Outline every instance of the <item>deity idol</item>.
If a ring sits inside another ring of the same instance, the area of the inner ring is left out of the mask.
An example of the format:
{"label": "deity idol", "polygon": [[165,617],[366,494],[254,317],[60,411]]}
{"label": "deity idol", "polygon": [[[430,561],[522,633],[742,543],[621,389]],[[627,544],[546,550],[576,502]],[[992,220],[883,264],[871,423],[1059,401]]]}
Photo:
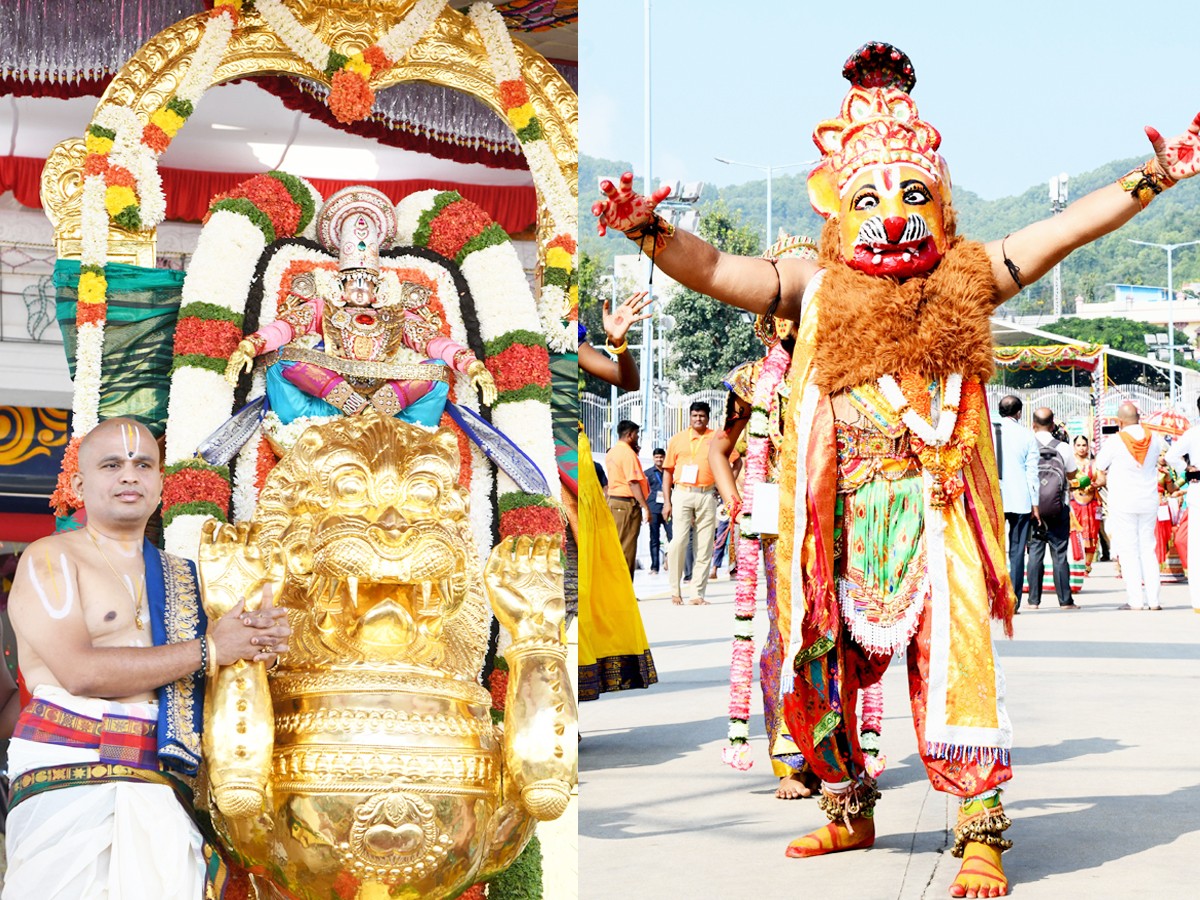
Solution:
{"label": "deity idol", "polygon": [[1130,220],[1162,191],[1200,171],[1200,115],[1174,140],[1146,128],[1155,155],[1121,179],[1082,198],[1060,214],[983,245],[956,235],[950,178],[935,127],[921,119],[912,97],[914,70],[906,55],[887,44],[869,43],[850,57],[843,72],[852,85],[836,118],[818,124],[813,137],[824,158],[807,180],[813,207],[826,219],[817,260],[733,257],[665,223],[654,211],[669,189],[645,197],[632,192],[632,174],[601,185],[606,198],[593,206],[601,227],[623,230],[667,274],[692,289],[751,312],[798,320],[799,332],[791,365],[780,479],[779,606],[790,611],[780,692],[789,732],[822,782],[821,805],[831,823],[790,843],[787,855],[801,857],[872,846],[877,789],[868,771],[855,720],[857,694],[880,679],[895,652],[906,651],[914,720],[930,784],[961,799],[953,851],[964,863],[949,892],[956,897],[994,897],[1008,893],[1000,852],[1011,845],[998,788],[1009,779],[1012,729],[1004,703],[1004,682],[991,640],[989,617],[1000,619],[1010,633],[1015,600],[1006,570],[1002,509],[983,386],[993,373],[990,313],[1073,251]]}
{"label": "deity idol", "polygon": [[[296,276],[275,320],[242,340],[230,358],[225,374],[232,385],[242,371],[249,371],[256,357],[271,354],[267,374],[267,401],[284,425],[300,417],[360,414],[368,405],[385,415],[428,426],[438,425],[449,390],[450,368],[469,377],[488,405],[495,399],[495,380],[471,350],[440,333],[442,321],[430,302],[436,299],[437,282],[418,270],[381,271],[380,250],[389,247],[396,236],[396,214],[388,198],[377,190],[359,186],[339,190],[322,206],[317,225],[320,243],[337,257],[337,276],[322,269]],[[423,362],[397,362],[398,354],[413,350]]]}

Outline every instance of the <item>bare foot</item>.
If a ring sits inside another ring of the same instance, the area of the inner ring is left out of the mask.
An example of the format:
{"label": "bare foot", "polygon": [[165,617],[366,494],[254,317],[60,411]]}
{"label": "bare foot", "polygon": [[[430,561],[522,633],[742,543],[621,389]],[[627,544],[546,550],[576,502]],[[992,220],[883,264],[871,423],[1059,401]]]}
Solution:
{"label": "bare foot", "polygon": [[993,898],[1007,895],[1008,882],[1002,867],[1000,848],[977,842],[968,842],[963,851],[962,863],[958,875],[949,890],[950,896],[956,898]]}
{"label": "bare foot", "polygon": [[677,596],[673,596],[671,599],[673,605],[683,605],[682,597]]}
{"label": "bare foot", "polygon": [[689,603],[691,605],[703,606],[704,605],[710,605],[708,601],[701,597],[697,597],[692,599]]}
{"label": "bare foot", "polygon": [[875,838],[874,818],[850,818],[850,827],[841,821],[831,823],[809,834],[792,841],[787,847],[786,856],[794,858],[802,858],[855,849],[864,849],[872,846]]}
{"label": "bare foot", "polygon": [[[805,780],[800,772],[793,771],[781,778],[775,794],[776,799],[790,800],[812,797],[815,791]],[[816,789],[819,790],[819,782]]]}

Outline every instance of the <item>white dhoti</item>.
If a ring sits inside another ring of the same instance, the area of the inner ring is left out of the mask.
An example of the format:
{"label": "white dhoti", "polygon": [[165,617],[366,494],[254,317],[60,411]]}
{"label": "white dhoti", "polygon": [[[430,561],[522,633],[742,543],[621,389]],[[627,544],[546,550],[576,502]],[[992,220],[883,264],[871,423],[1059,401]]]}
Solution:
{"label": "white dhoti", "polygon": [[[201,835],[168,785],[113,782],[44,791],[21,802],[10,812],[7,822],[7,866],[2,900],[199,900],[204,897],[205,869]],[[14,780],[23,773],[38,768],[99,761],[98,751],[13,738],[9,752],[9,774]],[[97,720],[107,714],[156,721],[157,703],[127,704],[74,696],[57,688],[39,688],[34,696]]]}

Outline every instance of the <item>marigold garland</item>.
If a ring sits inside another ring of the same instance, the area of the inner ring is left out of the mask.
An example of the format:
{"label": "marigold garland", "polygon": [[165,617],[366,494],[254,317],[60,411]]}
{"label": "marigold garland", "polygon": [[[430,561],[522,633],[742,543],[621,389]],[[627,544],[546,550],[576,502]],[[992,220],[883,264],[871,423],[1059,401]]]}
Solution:
{"label": "marigold garland", "polygon": [[78,451],[83,436],[75,436],[68,442],[64,455],[62,467],[57,477],[56,486],[50,498],[50,505],[55,515],[61,518],[70,515],[71,511],[84,508],[83,501],[75,491],[72,483],[74,476],[78,471]]}
{"label": "marigold garland", "polygon": [[289,9],[279,0],[257,0],[256,7],[263,19],[293,52],[330,78],[331,87],[327,101],[328,108],[339,121],[349,124],[366,118],[372,110],[375,94],[369,82],[375,74],[391,69],[433,26],[445,7],[445,0],[421,0],[412,7],[404,18],[364,51],[351,55],[341,53],[330,47],[298,21]]}
{"label": "marigold garland", "polygon": [[[129,231],[157,225],[165,215],[165,201],[156,161],[194,110],[228,46],[238,22],[243,0],[217,0],[177,91],[143,125],[132,110],[109,103],[99,107],[84,136],[85,152],[81,218],[81,286],[77,315],[77,346],[73,400],[75,437],[83,437],[98,421],[102,383],[103,331],[107,313],[107,284],[102,271],[107,261],[109,219]],[[79,499],[70,492],[56,489],[52,504],[58,513]]]}

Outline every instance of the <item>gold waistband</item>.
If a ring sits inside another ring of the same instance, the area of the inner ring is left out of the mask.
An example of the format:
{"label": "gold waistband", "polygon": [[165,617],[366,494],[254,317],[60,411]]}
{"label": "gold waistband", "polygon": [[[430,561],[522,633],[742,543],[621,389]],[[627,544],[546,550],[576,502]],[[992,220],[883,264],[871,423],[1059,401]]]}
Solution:
{"label": "gold waistband", "polygon": [[394,363],[375,361],[349,360],[333,356],[316,350],[286,345],[277,350],[264,355],[262,359],[267,366],[283,361],[305,362],[326,368],[341,375],[364,379],[385,379],[399,381],[439,381],[447,383],[451,382],[450,367],[440,363]]}

